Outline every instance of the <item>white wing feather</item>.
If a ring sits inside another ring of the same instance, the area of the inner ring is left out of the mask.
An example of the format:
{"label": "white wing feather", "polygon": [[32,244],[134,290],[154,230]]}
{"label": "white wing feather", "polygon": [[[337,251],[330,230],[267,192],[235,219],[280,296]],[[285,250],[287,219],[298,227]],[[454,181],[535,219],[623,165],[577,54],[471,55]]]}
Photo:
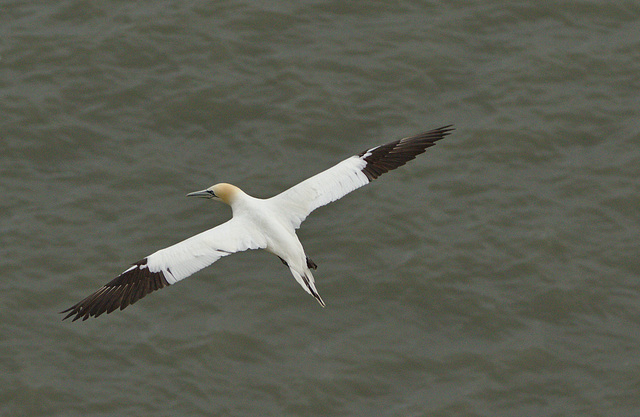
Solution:
{"label": "white wing feather", "polygon": [[270,199],[277,205],[288,211],[293,227],[297,229],[300,225],[313,210],[339,199],[352,191],[369,183],[369,179],[362,171],[367,164],[364,158],[369,155],[366,153],[362,156],[353,156],[322,172],[305,180]]}
{"label": "white wing feather", "polygon": [[258,249],[266,247],[266,240],[250,223],[236,217],[220,225],[196,235],[174,245],[158,251],[147,257],[147,264],[150,272],[158,272],[162,271],[168,283],[173,284],[216,262],[220,258],[236,252],[252,249]]}

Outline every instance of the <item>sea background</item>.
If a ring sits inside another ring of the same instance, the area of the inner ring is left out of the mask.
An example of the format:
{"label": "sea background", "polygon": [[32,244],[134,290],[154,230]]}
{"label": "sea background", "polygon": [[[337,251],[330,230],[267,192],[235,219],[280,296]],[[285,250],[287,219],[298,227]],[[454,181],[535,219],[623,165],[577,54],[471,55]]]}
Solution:
{"label": "sea background", "polygon": [[[640,416],[640,4],[636,1],[269,1],[4,1],[0,6],[0,416]],[[324,309],[301,289],[277,257],[257,250],[229,256],[175,286],[153,293],[128,309],[83,322],[62,321],[59,312],[99,288],[140,258],[230,218],[228,206],[184,196],[218,182],[232,182],[254,196],[268,197],[368,147],[452,123],[456,132],[407,165],[312,214],[298,232],[307,252],[318,265],[316,284],[328,306]]]}

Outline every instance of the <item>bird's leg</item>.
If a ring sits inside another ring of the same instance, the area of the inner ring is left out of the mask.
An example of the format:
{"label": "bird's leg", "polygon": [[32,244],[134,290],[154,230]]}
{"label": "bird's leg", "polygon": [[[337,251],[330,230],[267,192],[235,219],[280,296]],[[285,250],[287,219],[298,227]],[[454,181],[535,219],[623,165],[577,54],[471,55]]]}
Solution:
{"label": "bird's leg", "polygon": [[[317,269],[317,265],[308,257],[306,257],[306,259],[307,267],[310,269]],[[278,256],[278,257],[282,263],[286,266],[289,266],[287,262],[282,258]]]}
{"label": "bird's leg", "polygon": [[308,268],[316,270],[317,269],[317,265],[308,257],[306,257],[306,261]]}

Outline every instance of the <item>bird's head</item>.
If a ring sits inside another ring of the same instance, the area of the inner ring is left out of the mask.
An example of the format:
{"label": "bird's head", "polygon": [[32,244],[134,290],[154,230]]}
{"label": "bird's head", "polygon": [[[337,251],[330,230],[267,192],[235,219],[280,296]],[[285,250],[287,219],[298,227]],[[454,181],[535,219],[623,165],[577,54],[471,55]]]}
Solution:
{"label": "bird's head", "polygon": [[233,185],[225,183],[220,183],[212,186],[206,189],[199,191],[194,192],[187,194],[187,196],[198,197],[209,199],[213,199],[231,205],[231,204],[235,197],[240,191],[240,189]]}

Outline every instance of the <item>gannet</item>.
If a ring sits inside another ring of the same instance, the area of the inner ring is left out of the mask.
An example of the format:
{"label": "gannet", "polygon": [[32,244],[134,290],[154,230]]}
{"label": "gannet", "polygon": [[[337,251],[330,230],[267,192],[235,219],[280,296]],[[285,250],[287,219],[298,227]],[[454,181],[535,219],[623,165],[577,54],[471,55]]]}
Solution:
{"label": "gannet", "polygon": [[231,206],[232,218],[224,223],[152,254],[135,263],[114,279],[86,298],[60,313],[68,313],[63,320],[75,315],[72,321],[108,314],[118,308],[123,309],[154,291],[176,283],[230,254],[251,249],[263,249],[277,256],[290,270],[296,281],[325,308],[325,303],[317,291],[311,270],[318,267],[306,254],[295,232],[312,211],[338,199],[389,171],[401,166],[423,152],[452,131],[452,124],[443,127],[374,147],[351,157],[271,198],[263,199],[252,197],[236,186],[224,182],[186,195],[215,200]]}

